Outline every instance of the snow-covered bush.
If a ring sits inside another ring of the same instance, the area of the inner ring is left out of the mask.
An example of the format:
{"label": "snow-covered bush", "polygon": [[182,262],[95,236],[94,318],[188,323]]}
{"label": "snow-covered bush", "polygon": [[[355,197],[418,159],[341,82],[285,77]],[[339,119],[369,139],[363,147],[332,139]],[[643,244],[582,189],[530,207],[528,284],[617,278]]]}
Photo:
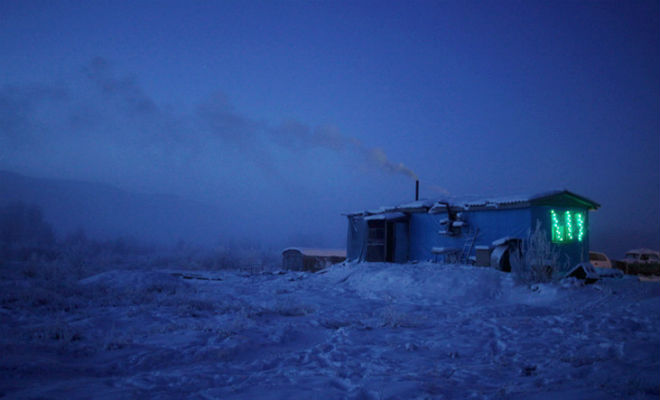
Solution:
{"label": "snow-covered bush", "polygon": [[274,251],[264,248],[257,244],[249,244],[249,243],[237,244],[231,243],[227,245],[219,245],[212,249],[199,249],[193,252],[189,252],[188,256],[194,269],[213,270],[239,270],[250,275],[257,274],[274,269],[279,263],[278,253]]}
{"label": "snow-covered bush", "polygon": [[180,278],[164,272],[137,270],[113,270],[98,274],[77,282],[89,291],[97,293],[96,301],[115,306],[124,305],[141,305],[152,304],[179,305],[180,296],[185,296],[191,293],[190,285]]}
{"label": "snow-covered bush", "polygon": [[534,230],[530,233],[528,238],[522,242],[519,248],[512,252],[510,260],[512,273],[516,282],[524,284],[529,284],[549,282],[559,275],[559,272],[566,270],[564,263],[561,262],[559,253],[548,238],[547,232],[541,228],[541,224],[538,220]]}

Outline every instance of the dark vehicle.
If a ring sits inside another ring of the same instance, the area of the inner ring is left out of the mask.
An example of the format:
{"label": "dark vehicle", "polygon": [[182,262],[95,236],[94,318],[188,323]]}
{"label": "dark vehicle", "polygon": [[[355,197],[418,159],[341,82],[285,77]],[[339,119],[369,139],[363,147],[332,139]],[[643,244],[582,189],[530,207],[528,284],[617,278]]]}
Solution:
{"label": "dark vehicle", "polygon": [[648,249],[635,249],[627,252],[623,260],[616,261],[616,267],[627,274],[660,275],[660,252]]}

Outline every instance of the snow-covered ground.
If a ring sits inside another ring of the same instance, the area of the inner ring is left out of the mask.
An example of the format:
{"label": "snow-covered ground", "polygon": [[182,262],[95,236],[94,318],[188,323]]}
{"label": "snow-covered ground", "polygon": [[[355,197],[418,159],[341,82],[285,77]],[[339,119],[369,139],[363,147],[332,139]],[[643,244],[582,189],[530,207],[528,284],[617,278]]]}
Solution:
{"label": "snow-covered ground", "polygon": [[0,283],[0,398],[112,399],[136,398],[179,399],[293,399],[310,398],[333,399],[499,398],[506,399],[658,399],[660,383],[660,284],[629,278],[604,280],[584,287],[575,281],[526,287],[513,285],[512,275],[478,267],[434,265],[351,264],[335,266],[318,274],[293,272],[250,275],[234,271],[208,272],[177,270],[121,270],[105,272],[78,281],[39,276],[25,277],[5,273]]}

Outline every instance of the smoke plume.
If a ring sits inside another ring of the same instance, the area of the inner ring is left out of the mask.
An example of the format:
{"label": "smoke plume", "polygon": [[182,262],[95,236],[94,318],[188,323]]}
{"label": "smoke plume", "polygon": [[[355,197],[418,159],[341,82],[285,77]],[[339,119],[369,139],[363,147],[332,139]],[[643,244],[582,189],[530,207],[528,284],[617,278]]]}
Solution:
{"label": "smoke plume", "polygon": [[69,80],[28,86],[0,86],[0,149],[0,167],[19,170],[29,173],[50,175],[57,170],[65,177],[107,181],[123,180],[127,176],[140,183],[140,173],[166,182],[187,181],[208,170],[224,171],[251,168],[269,176],[277,174],[300,155],[310,154],[317,149],[323,149],[336,158],[335,163],[364,164],[384,173],[401,175],[416,179],[415,173],[406,165],[391,161],[382,148],[371,147],[331,126],[312,126],[299,121],[289,121],[277,126],[252,118],[236,110],[222,93],[217,93],[205,100],[191,112],[181,112],[175,108],[161,105],[145,92],[135,76],[118,74],[111,63],[97,56]]}

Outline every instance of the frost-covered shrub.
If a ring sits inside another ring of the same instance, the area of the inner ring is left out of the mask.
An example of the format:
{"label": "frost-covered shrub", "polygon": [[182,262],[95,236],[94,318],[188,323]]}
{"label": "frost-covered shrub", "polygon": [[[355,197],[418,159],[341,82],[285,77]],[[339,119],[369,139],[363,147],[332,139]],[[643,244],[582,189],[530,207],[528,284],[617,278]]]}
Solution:
{"label": "frost-covered shrub", "polygon": [[542,229],[540,221],[537,221],[534,231],[530,233],[529,237],[523,241],[520,247],[512,252],[510,260],[512,273],[517,283],[528,284],[550,282],[557,276],[559,272],[565,270],[565,265],[561,262],[559,253],[548,238],[546,231]]}
{"label": "frost-covered shrub", "polygon": [[70,312],[84,307],[89,297],[83,289],[71,282],[63,281],[52,281],[36,278],[35,279],[4,282],[0,287],[0,306],[6,309],[19,310],[30,310],[35,313]]}
{"label": "frost-covered shrub", "polygon": [[195,253],[187,257],[190,259],[189,265],[199,269],[210,270],[238,270],[250,274],[257,274],[274,269],[274,266],[279,264],[278,253],[264,248],[256,244],[232,244],[218,246],[213,249],[199,250]]}
{"label": "frost-covered shrub", "polygon": [[285,297],[277,300],[273,306],[272,305],[271,311],[282,316],[291,317],[295,317],[307,315],[315,312],[315,308],[311,305],[302,303],[298,301],[295,297],[289,296]]}
{"label": "frost-covered shrub", "polygon": [[120,269],[143,269],[147,267],[152,268],[154,265],[153,261],[163,250],[134,239],[122,237],[103,241],[88,238],[84,231],[79,230],[67,236],[67,237],[59,243],[57,262],[60,266],[68,271],[69,275],[77,279],[88,277],[104,271]]}
{"label": "frost-covered shrub", "polygon": [[190,290],[190,285],[179,278],[163,272],[136,270],[112,270],[79,281],[80,285],[88,290],[97,293],[97,301],[109,305],[142,305],[156,303],[168,305],[177,304],[179,300],[177,296],[189,294]]}

